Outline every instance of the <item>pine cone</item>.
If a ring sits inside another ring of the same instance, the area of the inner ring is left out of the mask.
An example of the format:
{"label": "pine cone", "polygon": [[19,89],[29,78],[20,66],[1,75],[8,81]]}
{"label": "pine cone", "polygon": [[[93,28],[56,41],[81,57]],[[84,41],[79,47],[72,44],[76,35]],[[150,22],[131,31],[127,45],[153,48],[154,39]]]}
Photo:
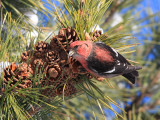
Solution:
{"label": "pine cone", "polygon": [[57,36],[53,36],[50,43],[51,47],[51,50],[56,51],[60,52],[59,51],[60,46],[57,42],[57,37],[59,36],[55,35]]}
{"label": "pine cone", "polygon": [[33,73],[32,68],[31,70],[31,65],[29,64],[28,66],[27,63],[24,62],[22,63],[19,65],[18,65],[17,69],[18,75],[19,75],[26,78],[29,77],[31,77]]}
{"label": "pine cone", "polygon": [[47,88],[44,90],[42,90],[41,94],[42,92],[42,94],[47,96],[50,97],[55,97],[57,94],[59,96],[63,94],[63,88],[64,90],[64,95],[66,96],[70,96],[77,93],[77,91],[75,87],[73,86],[75,85],[73,85],[69,83],[68,82],[65,86],[65,81],[62,82],[58,81],[56,83],[55,81],[55,85],[54,83],[51,87],[50,85],[51,88]]}
{"label": "pine cone", "polygon": [[61,79],[61,76],[60,78],[62,71],[58,64],[56,63],[52,65],[48,65],[46,68],[46,78],[49,79],[50,83],[49,85],[52,85],[57,79]]}
{"label": "pine cone", "polygon": [[59,55],[60,61],[59,61],[61,65],[62,66],[63,66],[69,63],[67,63],[68,61],[68,53],[66,51],[62,50],[59,52]]}
{"label": "pine cone", "polygon": [[63,37],[67,38],[67,41],[64,39],[60,39],[63,44],[64,45],[65,44],[66,45],[68,44],[64,42],[68,42],[70,43],[78,40],[78,37],[75,30],[70,27],[66,28],[64,28],[59,31],[58,37],[61,38],[65,38]]}
{"label": "pine cone", "polygon": [[26,51],[22,54],[21,59],[24,63],[25,62],[28,61],[30,53],[30,51]]}
{"label": "pine cone", "polygon": [[22,63],[19,65],[14,64],[16,63],[12,63],[10,66],[5,68],[4,71],[4,84],[6,87],[9,83],[9,87],[10,87],[14,86],[17,82],[21,82],[20,83],[17,83],[19,84],[14,87],[17,89],[26,88],[30,87],[30,88],[32,87],[32,83],[30,79],[29,79],[32,75],[33,72],[30,66],[27,65],[27,63]]}
{"label": "pine cone", "polygon": [[60,61],[59,55],[57,51],[53,50],[49,50],[46,54],[46,56],[45,61],[49,64],[54,64],[56,62]]}
{"label": "pine cone", "polygon": [[41,94],[42,94],[48,97],[55,97],[56,96],[55,87],[51,88],[47,88],[43,90],[42,90]]}
{"label": "pine cone", "polygon": [[45,59],[45,53],[48,52],[49,44],[43,41],[39,41],[36,46],[35,48],[34,55],[38,58],[43,58],[44,57]]}
{"label": "pine cone", "polygon": [[[41,91],[43,92],[40,92],[44,95],[48,96],[49,97],[55,97],[57,95],[56,90],[57,90],[57,86],[64,82],[65,81],[61,82],[62,79],[59,79],[55,81],[54,80],[50,82],[50,81],[47,80],[46,82],[45,80],[43,84],[46,86],[47,86],[47,88]],[[54,81],[54,82],[53,83],[53,81]],[[51,85],[51,83],[52,83],[52,84]]]}
{"label": "pine cone", "polygon": [[61,95],[63,92],[64,85],[66,82],[67,79],[67,84],[65,86],[65,96],[68,96],[73,94],[76,93],[76,88],[74,86],[76,83],[76,81],[72,79],[75,78],[79,75],[76,73],[75,75],[72,71],[69,66],[64,66],[62,71],[60,67],[58,64],[56,64],[54,65],[47,66],[46,73],[46,78],[49,79],[45,81],[45,84],[49,85],[47,86],[52,86],[52,88],[46,88],[46,89],[42,91],[42,94],[52,97],[56,96],[57,95]]}
{"label": "pine cone", "polygon": [[27,50],[29,51],[26,51],[22,54],[21,59],[22,62],[25,62],[30,63],[33,59],[34,57],[34,60],[36,56],[34,56],[34,51],[32,50],[33,51]]}
{"label": "pine cone", "polygon": [[[39,73],[41,69],[41,71],[44,71],[45,67],[46,69],[47,64],[48,63],[46,63],[44,58],[39,58],[35,59],[33,56],[31,64],[32,70],[33,70],[35,75],[35,73]],[[39,71],[36,71],[37,70]]]}
{"label": "pine cone", "polygon": [[[75,94],[77,92],[76,88],[72,85],[67,83],[66,85],[62,84],[57,85],[56,92],[57,95],[61,95],[64,94],[65,96],[69,96]],[[63,94],[63,90],[64,88],[64,92]]]}
{"label": "pine cone", "polygon": [[99,38],[102,34],[102,30],[97,30],[93,33],[93,37],[90,39],[95,40],[98,36]]}
{"label": "pine cone", "polygon": [[55,48],[57,51],[58,49],[61,50],[59,49],[67,50],[69,46],[69,44],[73,42],[78,40],[78,37],[76,31],[70,27],[66,28],[63,28],[60,30],[58,35],[53,37],[51,40],[51,44],[50,42],[52,48]]}
{"label": "pine cone", "polygon": [[102,30],[96,30],[93,35],[93,37],[100,37],[98,36],[102,35]]}

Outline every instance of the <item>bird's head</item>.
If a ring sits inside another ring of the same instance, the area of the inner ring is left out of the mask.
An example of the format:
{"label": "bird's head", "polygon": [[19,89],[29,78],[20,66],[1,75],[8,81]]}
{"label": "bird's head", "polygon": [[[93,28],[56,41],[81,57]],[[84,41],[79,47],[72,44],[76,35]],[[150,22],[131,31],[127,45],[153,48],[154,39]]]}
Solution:
{"label": "bird's head", "polygon": [[91,51],[92,47],[92,42],[86,41],[76,41],[70,44],[69,58],[71,56],[75,59],[79,61],[81,61],[83,58],[83,60],[87,59],[87,58],[89,55]]}

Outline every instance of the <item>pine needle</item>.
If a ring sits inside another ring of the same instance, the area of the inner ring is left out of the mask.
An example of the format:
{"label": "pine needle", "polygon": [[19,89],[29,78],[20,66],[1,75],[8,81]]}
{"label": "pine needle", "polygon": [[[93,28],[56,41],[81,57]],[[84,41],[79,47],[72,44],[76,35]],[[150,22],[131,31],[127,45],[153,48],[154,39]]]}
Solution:
{"label": "pine needle", "polygon": [[69,79],[70,74],[69,74],[64,85],[63,90],[63,100],[64,102],[65,90],[65,89],[67,82]]}
{"label": "pine needle", "polygon": [[103,116],[105,120],[106,120],[106,118],[101,106],[98,100],[96,100],[100,109]]}
{"label": "pine needle", "polygon": [[115,49],[117,50],[118,51],[119,51],[129,48],[139,45],[140,45],[140,43],[136,43],[136,44],[125,45]]}
{"label": "pine needle", "polygon": [[116,114],[123,119],[125,118],[118,113],[110,106],[100,99],[98,100],[111,110]]}
{"label": "pine needle", "polygon": [[108,96],[104,96],[104,98],[108,100],[110,102],[121,110],[125,113],[126,113],[125,110],[122,109],[120,105],[109,97]]}
{"label": "pine needle", "polygon": [[139,64],[141,63],[131,60],[127,59],[127,61],[138,64]]}
{"label": "pine needle", "polygon": [[128,54],[136,52],[136,50],[131,50],[133,51],[121,52],[123,54]]}
{"label": "pine needle", "polygon": [[115,88],[109,80],[110,79],[105,79],[105,81],[110,88]]}

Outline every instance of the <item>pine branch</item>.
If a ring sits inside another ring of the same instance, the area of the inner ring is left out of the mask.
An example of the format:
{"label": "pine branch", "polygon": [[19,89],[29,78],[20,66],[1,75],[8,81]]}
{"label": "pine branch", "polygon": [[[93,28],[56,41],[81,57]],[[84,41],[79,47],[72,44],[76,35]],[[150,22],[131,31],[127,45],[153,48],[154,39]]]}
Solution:
{"label": "pine branch", "polygon": [[[0,111],[5,115],[12,116],[16,119],[20,116],[35,117],[35,118],[40,116],[41,119],[49,114],[53,115],[52,110],[56,111],[55,114],[57,114],[58,109],[63,107],[61,104],[66,101],[71,100],[75,98],[81,94],[87,94],[88,100],[88,104],[92,106],[92,108],[90,111],[94,113],[94,108],[97,104],[101,113],[97,112],[96,114],[101,114],[105,115],[103,110],[104,106],[106,106],[114,112],[116,116],[124,117],[117,112],[111,107],[110,102],[116,106],[121,109],[120,105],[116,104],[109,96],[105,97],[104,92],[96,85],[98,84],[88,72],[84,72],[84,68],[77,62],[71,59],[69,61],[68,56],[68,48],[69,44],[75,41],[80,40],[87,40],[89,39],[94,41],[101,40],[111,45],[131,35],[129,34],[120,34],[116,27],[121,25],[120,24],[113,28],[107,31],[107,33],[102,34],[102,32],[93,30],[94,26],[99,24],[101,19],[109,6],[112,2],[112,0],[107,1],[89,1],[91,0],[79,1],[77,5],[76,2],[78,1],[64,0],[64,5],[69,15],[65,15],[63,10],[59,9],[58,7],[54,6],[55,10],[54,13],[57,17],[57,19],[63,28],[59,30],[59,34],[53,36],[50,43],[44,42],[44,39],[38,38],[38,41],[34,48],[21,54],[25,47],[20,47],[14,46],[14,52],[19,54],[18,59],[12,54],[13,46],[15,42],[18,37],[21,38],[18,40],[25,40],[26,36],[21,35],[20,32],[21,31],[17,32],[17,36],[13,40],[12,34],[12,30],[18,31],[18,29],[13,29],[20,25],[20,20],[16,22],[12,22],[11,26],[11,30],[5,33],[8,39],[2,38],[4,39],[3,43],[2,50],[0,54],[5,61],[8,58],[3,58],[6,54],[9,58],[12,57],[11,62],[15,61],[19,64],[12,63],[11,65],[4,69],[2,86],[1,87],[5,89],[1,91],[2,97],[6,102],[6,107]],[[12,93],[18,97],[14,99],[20,102],[14,106],[14,109],[17,109],[19,105],[21,109],[21,115],[18,115],[15,111],[15,114],[12,110],[8,113],[10,106],[8,106],[9,101],[5,98],[7,94],[11,94]],[[27,3],[27,5],[36,6],[33,0],[31,3]],[[19,14],[23,14],[15,8],[14,10]],[[17,45],[23,45],[21,43],[17,40]],[[15,6],[11,5],[9,6],[13,8]],[[122,43],[115,45],[120,46]],[[89,37],[85,37],[87,33]],[[130,47],[128,45],[122,47]],[[0,104],[3,106],[4,102]],[[44,8],[42,6],[38,8]],[[108,93],[110,92],[108,88]]]}

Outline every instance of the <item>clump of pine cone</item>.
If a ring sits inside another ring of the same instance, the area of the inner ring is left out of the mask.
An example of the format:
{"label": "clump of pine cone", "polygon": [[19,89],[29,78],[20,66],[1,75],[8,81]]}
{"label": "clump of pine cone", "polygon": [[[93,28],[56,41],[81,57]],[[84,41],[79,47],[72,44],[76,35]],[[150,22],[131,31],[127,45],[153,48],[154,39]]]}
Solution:
{"label": "clump of pine cone", "polygon": [[[73,28],[69,27],[67,28],[63,28],[60,30],[58,35],[53,36],[50,43],[47,43],[43,41],[39,41],[35,46],[35,49],[31,51],[27,51],[22,54],[21,59],[22,63],[21,63],[17,65],[13,63],[9,66],[5,68],[4,73],[4,86],[1,91],[5,91],[6,85],[10,87],[15,86],[13,89],[31,88],[35,88],[39,86],[46,87],[46,89],[41,90],[41,93],[50,97],[53,97],[57,95],[61,95],[64,93],[65,96],[69,96],[75,94],[76,94],[77,90],[75,87],[76,83],[81,81],[81,79],[79,79],[79,75],[82,74],[91,79],[92,77],[89,73],[84,70],[80,63],[72,59],[68,59],[68,52],[70,43],[74,42],[79,40],[76,32]],[[102,31],[96,31],[91,38],[93,40],[101,35]],[[15,83],[20,82],[17,84]]]}

